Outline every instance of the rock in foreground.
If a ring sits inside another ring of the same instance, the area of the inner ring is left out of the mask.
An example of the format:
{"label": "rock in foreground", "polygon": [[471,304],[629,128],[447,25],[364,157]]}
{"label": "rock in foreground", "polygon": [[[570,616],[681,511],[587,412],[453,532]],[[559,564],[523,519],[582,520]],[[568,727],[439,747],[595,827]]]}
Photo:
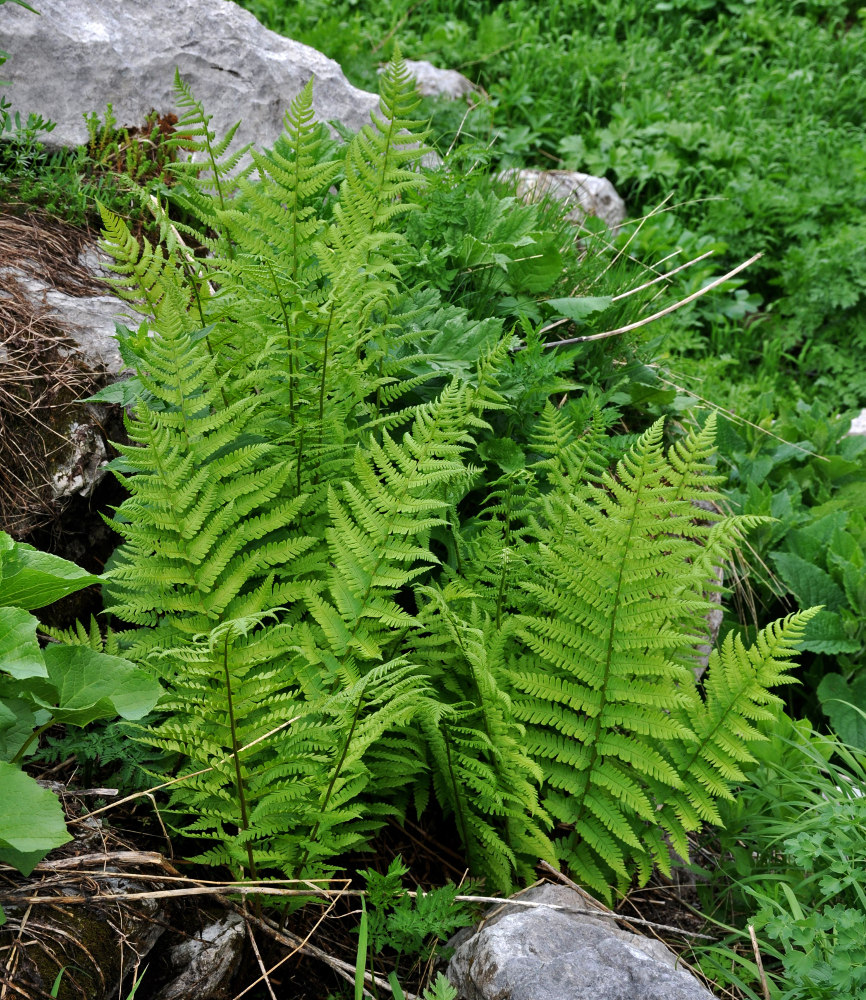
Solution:
{"label": "rock in foreground", "polygon": [[[457,946],[446,972],[449,979],[458,989],[461,1000],[712,1000],[712,996],[688,971],[676,965],[676,957],[663,943],[620,929],[612,920],[544,907],[525,908],[512,906],[493,917]],[[520,895],[521,900],[586,910],[586,902],[571,888],[543,884]]]}

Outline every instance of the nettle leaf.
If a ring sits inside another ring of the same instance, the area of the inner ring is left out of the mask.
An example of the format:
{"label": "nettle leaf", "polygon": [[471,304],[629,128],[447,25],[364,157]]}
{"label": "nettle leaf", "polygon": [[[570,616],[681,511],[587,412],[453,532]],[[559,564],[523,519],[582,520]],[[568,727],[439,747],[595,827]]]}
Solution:
{"label": "nettle leaf", "polygon": [[18,679],[37,677],[48,677],[41,649],[36,635],[37,621],[33,616],[23,609],[14,607],[0,607],[0,670],[5,672]]}
{"label": "nettle leaf", "polygon": [[612,303],[612,298],[607,296],[599,297],[581,297],[549,299],[546,304],[558,314],[567,318],[578,324],[582,323],[587,317],[608,308]]}
{"label": "nettle leaf", "polygon": [[771,553],[779,575],[788,589],[795,595],[802,606],[823,606],[830,611],[837,611],[846,605],[845,594],[826,571],[790,552],[778,551]]}
{"label": "nettle leaf", "polygon": [[7,534],[0,532],[0,606],[11,606],[28,610],[44,607],[83,588],[99,582],[99,578],[91,574],[62,558],[42,552],[27,544],[13,541]]}
{"label": "nettle leaf", "polygon": [[827,674],[818,686],[817,693],[823,710],[829,719],[832,726],[842,741],[852,746],[859,747],[866,745],[866,676],[856,677],[850,681],[838,674]]}
{"label": "nettle leaf", "polygon": [[41,786],[31,777],[12,764],[0,762],[0,802],[7,804],[14,803],[14,807],[0,809],[0,859],[28,876],[36,865],[48,852],[72,839],[67,830],[62,807],[54,794]]}
{"label": "nettle leaf", "polygon": [[97,652],[87,647],[56,645],[45,649],[45,659],[49,678],[56,691],[56,700],[52,703],[46,690],[33,690],[34,701],[50,711],[55,721],[83,727],[97,719],[112,718],[117,715],[130,720],[141,719],[153,709],[162,693],[161,685],[146,672],[120,657]]}
{"label": "nettle leaf", "polygon": [[847,653],[857,653],[861,647],[861,643],[849,636],[845,630],[842,617],[838,613],[822,611],[809,622],[806,628],[804,638],[800,644],[801,649],[816,653],[830,654]]}

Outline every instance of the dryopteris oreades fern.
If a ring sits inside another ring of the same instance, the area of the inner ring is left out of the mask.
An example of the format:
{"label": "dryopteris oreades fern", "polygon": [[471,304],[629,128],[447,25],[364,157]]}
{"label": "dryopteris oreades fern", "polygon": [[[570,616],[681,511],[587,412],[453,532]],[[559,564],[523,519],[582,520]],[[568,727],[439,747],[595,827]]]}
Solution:
{"label": "dryopteris oreades fern", "polygon": [[664,456],[661,421],[648,430],[615,471],[581,482],[559,474],[552,492],[543,499],[533,577],[522,585],[537,611],[516,616],[515,631],[523,650],[514,651],[510,670],[516,717],[526,724],[528,747],[544,768],[546,792],[541,802],[570,833],[560,841],[559,852],[581,879],[606,896],[610,886],[626,888],[636,868],[641,881],[647,880],[654,864],[670,872],[670,848],[688,857],[686,834],[715,813],[711,802],[742,774],[731,764],[750,760],[748,742],[756,732],[745,720],[761,717],[759,706],[772,700],[764,685],[782,683],[810,610],[764,631],[752,651],[730,642],[713,659],[706,701],[697,692],[692,668],[706,613],[713,565],[725,559],[753,518],[724,518],[694,509],[694,500],[716,499],[706,461],[712,451],[713,418],[701,433],[693,433]]}
{"label": "dryopteris oreades fern", "polygon": [[[456,822],[474,863],[504,890],[540,857],[552,858],[551,821],[567,832],[557,849],[576,875],[602,893],[668,863],[668,842],[682,854],[687,832],[715,816],[713,802],[739,774],[771,684],[782,683],[804,614],[767,633],[751,652],[732,642],[712,659],[704,700],[690,670],[714,573],[748,522],[695,513],[693,500],[711,498],[711,425],[664,456],[659,425],[648,432],[613,475],[605,471],[603,420],[576,427],[549,405],[537,422],[534,466],[495,487],[479,523],[460,528],[459,505],[472,488],[475,439],[490,432],[482,413],[505,406],[495,387],[507,364],[507,339],[491,349],[489,331],[479,329],[479,359],[426,402],[400,409],[401,394],[429,380],[407,337],[395,350],[390,309],[400,296],[402,197],[424,179],[408,166],[421,153],[406,74],[397,64],[385,75],[381,116],[347,147],[344,169],[312,117],[309,87],[291,105],[281,150],[254,156],[260,180],[237,179],[235,202],[228,199],[214,158],[218,192],[195,186],[184,207],[220,237],[199,239],[212,256],[194,259],[174,236],[164,250],[138,246],[118,220],[106,213],[107,244],[128,301],[150,314],[153,337],[136,336],[134,352],[143,390],[118,467],[131,494],[113,522],[124,538],[112,575],[113,611],[141,626],[131,652],[165,677],[169,716],[144,738],[189,761],[169,803],[180,828],[217,844],[201,857],[246,872],[273,870],[313,876],[342,851],[361,847],[387,816],[426,806],[430,789]],[[203,110],[186,94],[189,126],[208,128]],[[340,168],[346,175],[336,199],[325,197]],[[458,558],[440,563],[449,544]]]}

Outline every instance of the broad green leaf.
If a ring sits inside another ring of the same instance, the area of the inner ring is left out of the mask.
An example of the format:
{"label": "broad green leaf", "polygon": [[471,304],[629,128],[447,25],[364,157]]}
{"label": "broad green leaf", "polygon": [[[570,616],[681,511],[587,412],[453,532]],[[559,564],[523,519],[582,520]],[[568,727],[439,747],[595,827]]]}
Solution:
{"label": "broad green leaf", "polygon": [[8,761],[12,759],[39,723],[29,703],[19,698],[6,698],[0,701],[0,760]]}
{"label": "broad green leaf", "polygon": [[562,257],[557,247],[551,242],[534,242],[520,248],[523,253],[511,253],[514,258],[507,268],[510,281],[515,290],[530,293],[541,293],[550,288],[562,272]]}
{"label": "broad green leaf", "polygon": [[48,677],[42,652],[36,634],[37,620],[24,609],[13,607],[0,607],[0,671],[5,672],[18,679],[33,677]]}
{"label": "broad green leaf", "polygon": [[796,596],[802,607],[822,605],[829,611],[836,611],[846,605],[845,595],[842,590],[824,570],[790,552],[778,551],[772,553],[779,576],[788,589]]}
{"label": "broad green leaf", "polygon": [[13,541],[7,534],[0,532],[0,606],[12,606],[29,610],[46,606],[85,587],[100,582],[98,577],[88,573],[70,562],[57,556],[42,552],[27,544]]}
{"label": "broad green leaf", "polygon": [[838,674],[826,674],[817,688],[817,692],[823,710],[829,719],[832,726],[842,741],[856,748],[866,748],[866,688],[866,675],[862,675],[849,681]]}
{"label": "broad green leaf", "polygon": [[55,645],[44,650],[49,677],[57,692],[56,702],[52,705],[42,692],[34,692],[34,700],[49,710],[56,721],[80,726],[84,726],[98,719],[109,718],[119,715],[126,719],[140,719],[153,709],[162,692],[159,682],[124,658],[97,652],[87,647]]}
{"label": "broad green leaf", "polygon": [[804,637],[800,644],[801,649],[823,654],[856,653],[860,648],[861,644],[846,633],[841,615],[833,612],[822,611],[806,625]]}
{"label": "broad green leaf", "polygon": [[115,383],[110,384],[87,398],[86,402],[104,402],[126,407],[135,404],[143,395],[145,390],[143,384],[139,378],[135,376]]}
{"label": "broad green leaf", "polygon": [[491,461],[497,464],[506,473],[513,472],[526,467],[526,460],[524,451],[511,438],[496,438],[481,442],[478,448],[478,455],[486,461]]}
{"label": "broad green leaf", "polygon": [[608,296],[599,297],[584,297],[551,299],[545,304],[559,314],[579,324],[592,314],[608,308],[612,302],[612,298]]}
{"label": "broad green leaf", "polygon": [[800,557],[809,562],[815,563],[822,562],[834,535],[843,530],[847,519],[847,513],[841,510],[832,512],[800,529],[795,530],[789,533],[787,547]]}
{"label": "broad green leaf", "polygon": [[0,761],[0,800],[3,804],[0,814],[0,859],[16,868],[27,877],[33,868],[48,852],[72,839],[67,830],[62,808],[56,796],[16,766]]}

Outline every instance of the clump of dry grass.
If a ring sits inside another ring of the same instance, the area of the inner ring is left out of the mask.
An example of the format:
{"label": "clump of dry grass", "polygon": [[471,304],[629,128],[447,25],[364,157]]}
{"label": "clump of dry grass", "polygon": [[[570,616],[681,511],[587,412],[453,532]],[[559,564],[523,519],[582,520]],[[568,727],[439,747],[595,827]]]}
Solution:
{"label": "clump of dry grass", "polygon": [[46,217],[31,215],[21,218],[5,214],[0,217],[0,528],[17,538],[57,518],[62,504],[52,491],[50,470],[63,450],[71,446],[67,433],[69,406],[105,384],[105,372],[85,362],[74,350],[74,343],[68,339],[50,308],[27,293],[21,279],[35,278],[68,295],[85,296],[103,291],[99,282],[78,259],[89,238],[88,232]]}

